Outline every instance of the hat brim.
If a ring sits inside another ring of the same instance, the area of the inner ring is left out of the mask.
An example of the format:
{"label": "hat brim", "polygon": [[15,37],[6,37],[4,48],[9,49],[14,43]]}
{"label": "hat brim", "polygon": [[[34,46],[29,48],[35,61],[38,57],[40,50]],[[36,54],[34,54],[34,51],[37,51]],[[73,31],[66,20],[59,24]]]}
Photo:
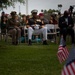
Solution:
{"label": "hat brim", "polygon": [[37,12],[32,12],[32,14],[37,14]]}

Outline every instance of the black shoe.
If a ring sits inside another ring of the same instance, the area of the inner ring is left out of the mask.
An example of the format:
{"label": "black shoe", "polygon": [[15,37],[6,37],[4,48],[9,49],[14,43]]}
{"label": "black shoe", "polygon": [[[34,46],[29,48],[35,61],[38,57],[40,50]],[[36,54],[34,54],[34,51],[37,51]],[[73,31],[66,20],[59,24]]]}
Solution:
{"label": "black shoe", "polygon": [[12,45],[15,45],[15,42],[12,42]]}
{"label": "black shoe", "polygon": [[15,45],[18,45],[18,41],[16,41]]}
{"label": "black shoe", "polygon": [[43,45],[48,45],[47,41],[45,41],[47,40],[43,41]]}
{"label": "black shoe", "polygon": [[14,42],[12,42],[12,45],[18,45],[18,41]]}
{"label": "black shoe", "polygon": [[28,45],[32,45],[32,43],[30,39],[28,42]]}

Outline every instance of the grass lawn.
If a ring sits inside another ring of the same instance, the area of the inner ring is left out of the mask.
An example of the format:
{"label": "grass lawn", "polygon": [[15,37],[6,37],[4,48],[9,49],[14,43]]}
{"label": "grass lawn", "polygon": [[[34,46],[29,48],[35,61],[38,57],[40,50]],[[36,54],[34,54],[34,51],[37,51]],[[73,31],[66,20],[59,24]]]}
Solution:
{"label": "grass lawn", "polygon": [[[14,46],[10,44],[8,44],[2,41],[2,43],[0,40],[0,75],[61,75],[61,70],[63,67],[64,62],[63,64],[60,64],[58,60],[56,55],[58,47],[58,44],[50,43],[49,45],[45,46],[41,44],[34,44],[31,46],[26,45],[28,44],[21,44],[17,46]],[[67,46],[70,47],[70,45]]]}

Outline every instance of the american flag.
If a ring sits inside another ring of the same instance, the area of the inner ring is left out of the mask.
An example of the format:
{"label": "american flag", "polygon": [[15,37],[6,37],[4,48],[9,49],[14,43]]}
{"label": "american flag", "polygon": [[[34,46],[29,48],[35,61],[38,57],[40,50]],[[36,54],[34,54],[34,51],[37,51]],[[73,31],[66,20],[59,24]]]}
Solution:
{"label": "american flag", "polygon": [[60,63],[61,63],[67,59],[69,54],[69,52],[66,46],[66,44],[64,40],[63,41],[63,37],[61,37],[60,42],[60,43],[57,54],[58,59]]}
{"label": "american flag", "polygon": [[63,71],[62,69],[61,75],[75,75],[75,50],[74,45],[71,50],[67,60],[65,65],[64,66]]}

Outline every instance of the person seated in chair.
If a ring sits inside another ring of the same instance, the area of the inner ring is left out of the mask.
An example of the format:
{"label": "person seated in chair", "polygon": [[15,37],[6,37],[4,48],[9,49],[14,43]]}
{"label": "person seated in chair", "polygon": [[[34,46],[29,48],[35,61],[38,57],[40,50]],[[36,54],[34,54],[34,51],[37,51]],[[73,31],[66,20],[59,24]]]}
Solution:
{"label": "person seated in chair", "polygon": [[26,15],[22,15],[22,19],[20,23],[20,26],[19,26],[21,30],[21,36],[24,37],[24,28],[26,28],[27,22],[27,20]]}
{"label": "person seated in chair", "polygon": [[20,23],[18,19],[18,17],[15,11],[12,11],[11,13],[11,17],[8,21],[8,28],[7,26],[8,30],[8,34],[9,32],[12,36],[12,43],[13,45],[17,45],[19,41],[19,39],[21,36],[21,31],[19,27]]}
{"label": "person seated in chair", "polygon": [[2,34],[6,34],[6,30],[7,24],[7,16],[4,16],[2,21],[1,22],[1,32]]}
{"label": "person seated in chair", "polygon": [[1,23],[0,21],[1,29],[1,33],[4,34],[6,33],[6,29],[7,23],[7,17],[4,11],[3,13],[2,11],[1,16]]}
{"label": "person seated in chair", "polygon": [[[37,13],[38,11],[36,9],[31,11],[32,15],[32,19],[31,17],[28,21],[28,45],[31,45],[32,43],[32,34],[43,34],[43,45],[47,45],[47,27],[44,26],[44,24],[45,24],[43,20],[39,19],[38,20]],[[38,26],[40,27],[35,27]]]}

